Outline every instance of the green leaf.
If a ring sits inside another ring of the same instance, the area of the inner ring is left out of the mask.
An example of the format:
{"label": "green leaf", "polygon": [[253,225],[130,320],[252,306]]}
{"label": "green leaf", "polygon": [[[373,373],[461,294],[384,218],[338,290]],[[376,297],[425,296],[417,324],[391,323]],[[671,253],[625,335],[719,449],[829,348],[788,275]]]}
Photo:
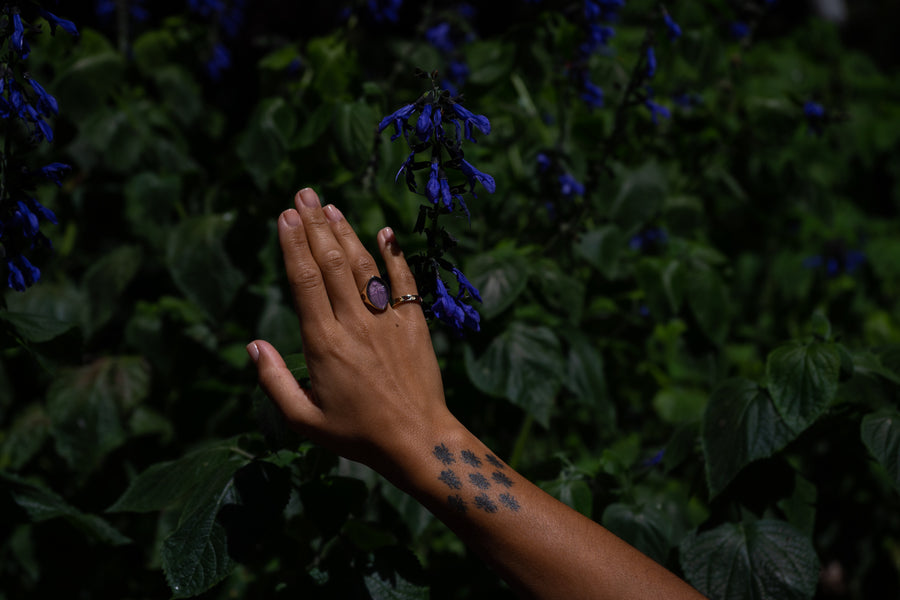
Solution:
{"label": "green leaf", "polygon": [[134,234],[148,240],[156,248],[161,249],[165,247],[166,237],[170,229],[174,209],[182,194],[181,178],[177,176],[148,172],[142,172],[130,177],[125,185],[124,193],[125,199],[125,214]]}
{"label": "green leaf", "polygon": [[566,363],[566,376],[564,382],[565,387],[574,394],[579,401],[595,408],[596,414],[610,423],[614,423],[615,417],[615,406],[610,402],[607,385],[603,358],[594,341],[581,331],[573,330],[566,330],[563,337],[568,345],[568,351]]}
{"label": "green leaf", "polygon": [[155,70],[165,66],[171,58],[172,53],[176,47],[176,40],[169,31],[161,30],[151,30],[137,37],[132,44],[131,53],[137,66],[145,76],[152,76]]}
{"label": "green leaf", "polygon": [[364,101],[360,100],[352,103],[342,102],[336,105],[334,119],[334,131],[336,146],[339,156],[346,167],[354,172],[365,166],[371,156],[374,143],[378,116],[372,108]]}
{"label": "green leaf", "polygon": [[34,403],[25,406],[6,430],[0,446],[0,468],[10,468],[14,470],[19,470],[39,451],[50,434],[51,422],[45,410],[40,404]]}
{"label": "green leaf", "polygon": [[[493,83],[506,76],[511,70],[515,62],[515,47],[511,44],[495,40],[478,40],[466,45],[465,50],[468,64],[470,71],[469,81],[474,84],[485,85]],[[472,107],[467,107],[474,112],[479,112]]]}
{"label": "green leaf", "polygon": [[651,162],[625,175],[620,188],[610,207],[609,214],[610,219],[625,231],[630,231],[640,228],[650,220],[663,206],[666,195],[666,177],[659,165]]}
{"label": "green leaf", "polygon": [[717,345],[722,345],[728,333],[730,317],[728,292],[717,272],[708,268],[694,268],[688,270],[685,292],[688,304],[701,329],[708,338]]}
{"label": "green leaf", "polygon": [[245,167],[251,174],[259,189],[265,189],[287,155],[287,151],[296,130],[297,122],[295,112],[283,98],[271,98],[261,101],[237,146],[237,154],[242,160]]}
{"label": "green leaf", "polygon": [[553,331],[545,327],[534,327],[515,322],[502,334],[492,341],[482,356],[476,360],[470,348],[466,345],[466,368],[472,382],[484,392],[506,398],[533,416],[538,422],[547,427],[553,402],[561,386],[561,376],[565,369],[560,343]]}
{"label": "green leaf", "polygon": [[176,530],[164,540],[162,550],[162,563],[166,578],[175,598],[186,598],[205,592],[230,574],[235,564],[228,551],[225,527],[216,520],[219,511],[227,499],[231,487],[229,474],[227,479],[216,482],[223,484],[216,495],[195,503],[194,509],[183,514]]}
{"label": "green leaf", "polygon": [[311,39],[307,47],[308,68],[313,75],[312,86],[322,98],[330,98],[341,97],[349,87],[351,82],[356,80],[357,64],[355,53],[352,49],[348,48],[345,40],[341,39],[341,34]]}
{"label": "green leaf", "polygon": [[784,422],[766,391],[755,382],[745,379],[733,379],[725,382],[714,391],[707,404],[702,430],[702,443],[706,466],[707,478],[711,497],[721,492],[740,470],[752,461],[771,456],[797,436]]}
{"label": "green leaf", "polygon": [[39,522],[58,518],[62,518],[97,541],[112,545],[122,545],[132,542],[99,516],[84,513],[68,503],[52,490],[12,474],[0,471],[0,487],[8,488],[15,503],[25,510],[32,521]]}
{"label": "green leaf", "polygon": [[585,259],[605,277],[610,280],[616,275],[619,256],[625,245],[625,237],[617,226],[609,224],[586,232],[578,237],[574,246],[576,253]]}
{"label": "green leaf", "polygon": [[584,475],[571,468],[564,468],[556,480],[540,482],[540,487],[549,494],[590,519],[593,511],[593,495],[590,487],[584,479]]}
{"label": "green leaf", "polygon": [[142,253],[138,246],[120,246],[93,264],[85,274],[82,284],[85,300],[83,320],[85,335],[89,337],[103,326],[113,315],[115,309],[120,306],[122,293],[137,273],[141,265]]}
{"label": "green leaf", "polygon": [[415,585],[405,580],[400,575],[395,574],[389,579],[383,578],[378,572],[364,577],[366,588],[373,600],[427,600],[430,596],[430,592],[429,588]]}
{"label": "green leaf", "polygon": [[[65,107],[66,115],[77,122],[97,110],[97,106],[105,106],[107,98],[122,81],[122,77],[125,67],[125,62],[121,54],[108,47],[108,42],[104,41],[90,48],[91,53],[80,57],[58,77],[55,83],[55,93],[60,105]],[[88,48],[94,40],[103,38],[102,34],[87,30],[82,32],[80,46]]]}
{"label": "green leaf", "polygon": [[726,598],[730,600],[766,600],[774,598],[781,600],[807,600],[813,597],[819,577],[819,563],[811,541],[786,523],[774,520],[760,520],[749,524],[726,523],[710,531],[689,536],[681,543],[681,564],[687,580],[700,592],[710,598]]}
{"label": "green leaf", "polygon": [[653,405],[656,412],[664,422],[675,424],[700,420],[704,413],[708,399],[708,394],[702,390],[686,387],[677,386],[660,389],[653,399]]}
{"label": "green leaf", "polygon": [[64,372],[56,378],[47,393],[47,411],[52,423],[52,430],[57,451],[73,468],[83,473],[93,470],[107,453],[121,445],[125,440],[124,418],[149,394],[150,376],[149,367],[141,357],[111,357],[100,359],[84,367]]}
{"label": "green leaf", "polygon": [[601,522],[607,529],[659,563],[664,564],[670,549],[670,545],[666,532],[668,528],[664,519],[664,515],[657,511],[647,507],[638,508],[619,503],[613,503],[604,510]]}
{"label": "green leaf", "polygon": [[314,111],[305,118],[299,133],[291,143],[291,148],[299,149],[307,147],[313,144],[326,132],[333,121],[335,108],[332,103],[324,102],[316,107]]}
{"label": "green leaf", "polygon": [[505,247],[478,256],[467,264],[466,271],[473,285],[478,289],[483,301],[479,311],[485,321],[500,314],[514,303],[527,286],[528,278],[528,262],[520,253],[511,248]]}
{"label": "green leaf", "polygon": [[840,356],[837,349],[833,343],[814,342],[807,344],[792,342],[776,349],[768,355],[766,367],[770,392],[775,405],[789,427],[799,434],[815,421],[825,410],[834,398],[837,390],[841,364]]}
{"label": "green leaf", "polygon": [[179,65],[175,64],[170,64],[153,71],[153,78],[169,112],[184,126],[191,126],[197,119],[203,115],[204,109],[202,90],[192,75]]}
{"label": "green leaf", "polygon": [[0,309],[0,319],[11,324],[19,334],[26,340],[37,343],[49,341],[67,331],[72,327],[73,323],[60,320],[53,316],[41,314],[35,314],[12,312]]}
{"label": "green leaf", "polygon": [[896,488],[900,492],[900,412],[894,411],[886,411],[867,415],[863,418],[861,426],[861,439],[872,455],[885,470]]}
{"label": "green leaf", "polygon": [[243,274],[233,266],[223,247],[223,240],[232,223],[231,215],[209,215],[186,220],[179,224],[170,235],[166,250],[166,259],[170,273],[179,289],[190,299],[202,307],[212,316],[220,314],[228,307],[244,280]]}
{"label": "green leaf", "polygon": [[231,441],[192,452],[176,460],[158,463],[148,468],[132,481],[127,490],[106,512],[149,512],[170,509],[180,508],[197,494],[209,496],[222,489],[222,480],[231,477],[247,460],[235,454]]}

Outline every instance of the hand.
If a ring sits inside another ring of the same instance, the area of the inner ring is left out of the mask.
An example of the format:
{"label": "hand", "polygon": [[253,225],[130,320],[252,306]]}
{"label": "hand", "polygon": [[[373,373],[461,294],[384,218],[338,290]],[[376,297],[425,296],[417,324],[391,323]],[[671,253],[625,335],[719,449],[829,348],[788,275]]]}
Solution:
{"label": "hand", "polygon": [[[300,321],[305,355],[311,381],[311,390],[301,388],[276,350],[265,341],[255,340],[247,348],[257,364],[260,384],[295,429],[320,444],[348,458],[362,462],[386,474],[407,453],[421,451],[452,418],[446,406],[440,373],[421,306],[410,302],[378,313],[365,305],[359,293],[371,276],[380,274],[376,264],[339,210],[331,205],[322,208],[315,192],[307,187],[295,196],[296,210],[288,209],[279,216],[278,231],[288,277]],[[417,293],[415,281],[391,229],[385,228],[376,236],[392,287],[392,298]]]}

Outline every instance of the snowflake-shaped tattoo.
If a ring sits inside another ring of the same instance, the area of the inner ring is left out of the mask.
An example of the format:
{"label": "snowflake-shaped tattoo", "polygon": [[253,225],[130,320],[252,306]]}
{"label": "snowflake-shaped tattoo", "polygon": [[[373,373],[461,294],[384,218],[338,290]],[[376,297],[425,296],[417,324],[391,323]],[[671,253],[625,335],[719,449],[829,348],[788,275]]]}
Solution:
{"label": "snowflake-shaped tattoo", "polygon": [[442,443],[438,446],[434,446],[433,455],[444,464],[448,465],[456,462],[451,451]]}
{"label": "snowflake-shaped tattoo", "polygon": [[441,473],[438,479],[447,485],[452,489],[461,489],[462,483],[453,471],[448,469],[441,472]]}

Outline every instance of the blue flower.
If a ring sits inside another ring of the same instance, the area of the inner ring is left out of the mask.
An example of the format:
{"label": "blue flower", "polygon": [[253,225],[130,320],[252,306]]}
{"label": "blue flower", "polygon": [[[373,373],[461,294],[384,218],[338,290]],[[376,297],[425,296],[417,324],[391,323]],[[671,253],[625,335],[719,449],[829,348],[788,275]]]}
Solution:
{"label": "blue flower", "polygon": [[543,152],[537,154],[536,160],[538,167],[538,171],[542,173],[547,171],[547,169],[551,166],[552,162],[548,155]]}
{"label": "blue flower", "polygon": [[37,171],[37,174],[44,178],[54,182],[57,186],[61,186],[61,178],[67,171],[71,170],[71,166],[63,163],[54,162],[41,168]]}
{"label": "blue flower", "polygon": [[453,109],[464,122],[465,126],[465,138],[473,142],[476,141],[472,135],[472,130],[473,126],[480,130],[484,134],[489,134],[491,130],[491,126],[489,121],[484,115],[476,115],[459,104],[453,103]]}
{"label": "blue flower", "polygon": [[439,184],[440,198],[447,209],[452,209],[453,201],[453,196],[449,184],[449,180],[444,176],[439,178]]}
{"label": "blue flower", "polygon": [[[103,20],[109,19],[116,12],[116,0],[98,0],[95,5],[95,14]],[[143,5],[144,0],[129,0],[128,6],[131,17],[138,21],[144,21],[149,17],[149,13]]]}
{"label": "blue flower", "polygon": [[474,298],[479,302],[482,302],[479,292],[468,280],[462,272],[458,268],[454,267],[452,271],[456,278],[460,286],[460,291],[465,290]]}
{"label": "blue flower", "polygon": [[666,242],[668,238],[666,231],[658,227],[651,227],[633,236],[629,242],[629,246],[635,250],[642,250],[648,247],[658,244],[662,244]]}
{"label": "blue flower", "polygon": [[230,68],[231,64],[231,54],[227,47],[221,43],[216,43],[212,49],[212,55],[206,64],[207,72],[212,80],[216,81],[220,80],[224,72]]}
{"label": "blue flower", "polygon": [[559,176],[558,180],[560,185],[560,192],[563,197],[569,199],[576,195],[584,195],[585,189],[583,185],[574,178],[571,174],[566,173]]}
{"label": "blue flower", "polygon": [[644,104],[651,113],[651,119],[654,125],[658,124],[658,118],[661,117],[668,119],[672,116],[670,112],[665,106],[659,104],[652,100],[653,96],[653,91],[648,85],[647,90],[647,96],[644,102]]}
{"label": "blue flower", "polygon": [[748,36],[750,32],[749,26],[745,23],[739,21],[735,21],[729,24],[729,29],[730,33],[734,38],[739,40],[744,38]]}
{"label": "blue flower", "polygon": [[585,0],[584,13],[587,20],[601,19],[608,20],[615,17],[619,9],[624,6],[624,0]]}
{"label": "blue flower", "polygon": [[409,104],[402,107],[390,115],[383,118],[378,127],[378,133],[382,132],[388,125],[394,124],[396,133],[391,138],[392,141],[396,139],[410,127],[407,123],[408,118],[412,115],[415,110],[415,104]]}
{"label": "blue flower", "polygon": [[[395,184],[400,174],[408,170],[412,164],[415,157],[416,152],[411,152],[407,158],[402,164],[400,168],[395,177]],[[413,179],[413,184],[415,183]]]}
{"label": "blue flower", "polygon": [[31,264],[24,255],[19,254],[13,258],[7,260],[8,278],[8,287],[20,291],[24,291],[39,280],[41,273],[37,267]]}
{"label": "blue flower", "polygon": [[41,10],[42,16],[47,20],[50,25],[52,33],[55,33],[56,27],[59,27],[72,36],[80,36],[77,28],[73,22],[65,19],[62,19],[51,13],[45,10]]}
{"label": "blue flower", "polygon": [[484,188],[490,193],[494,193],[496,190],[496,184],[494,179],[491,175],[481,172],[467,161],[462,159],[460,163],[460,169],[465,176],[469,179],[470,187],[470,191],[474,194],[474,188],[476,181],[481,183]]}
{"label": "blue flower", "polygon": [[13,22],[14,30],[10,40],[11,46],[23,59],[27,57],[30,51],[30,48],[24,38],[25,32],[24,26],[19,13],[14,13],[12,18]]}
{"label": "blue flower", "polygon": [[431,163],[429,178],[426,187],[426,198],[434,204],[437,204],[441,194],[440,177],[440,163],[436,160]]}
{"label": "blue flower", "polygon": [[448,63],[447,70],[448,77],[457,84],[460,85],[466,81],[469,75],[470,71],[469,67],[464,62],[457,60],[453,60]]}
{"label": "blue flower", "polygon": [[803,266],[812,269],[824,266],[827,277],[832,278],[837,276],[843,272],[849,274],[854,272],[865,263],[867,259],[865,253],[859,250],[836,250],[832,248],[832,251],[825,255],[816,255],[810,256],[803,260]]}
{"label": "blue flower", "polygon": [[430,138],[433,126],[432,117],[433,106],[430,104],[426,104],[423,108],[417,121],[416,130],[416,135],[420,141],[425,142]]}
{"label": "blue flower", "polygon": [[607,45],[609,41],[615,34],[614,28],[597,23],[593,23],[588,26],[587,38],[585,42],[581,45],[580,49],[583,54],[589,55],[599,48]]}
{"label": "blue flower", "polygon": [[657,68],[657,60],[653,46],[649,46],[646,51],[647,67],[647,77],[651,78],[655,75]]}
{"label": "blue flower", "polygon": [[454,329],[457,335],[462,335],[464,328],[468,328],[475,331],[480,331],[480,316],[476,309],[450,294],[441,278],[437,275],[435,293],[436,299],[430,308],[437,318]]}
{"label": "blue flower", "polygon": [[663,16],[664,22],[667,29],[667,32],[670,40],[674,40],[682,35],[682,31],[680,27],[669,14],[668,12],[665,12]]}
{"label": "blue flower", "polygon": [[438,24],[426,30],[425,35],[426,40],[432,45],[439,50],[446,53],[452,53],[455,49],[455,45],[451,39],[451,27],[450,23],[445,21]]}
{"label": "blue flower", "polygon": [[435,293],[436,298],[431,308],[437,318],[461,332],[466,316],[454,297],[448,291],[445,285],[439,276],[437,276]]}
{"label": "blue flower", "polygon": [[805,101],[803,108],[805,116],[810,119],[821,118],[825,116],[825,110],[822,105],[812,101]]}
{"label": "blue flower", "polygon": [[394,23],[399,22],[399,10],[402,5],[402,0],[368,0],[368,6],[369,10],[376,22],[380,23],[386,21]]}
{"label": "blue flower", "polygon": [[586,77],[585,77],[582,84],[583,88],[581,98],[592,108],[599,108],[603,106],[604,102],[604,94],[602,88],[601,88],[593,83]]}
{"label": "blue flower", "polygon": [[55,98],[51,95],[34,79],[29,77],[27,80],[38,96],[38,108],[42,110],[43,114],[49,116],[51,113],[58,116],[59,112],[58,104]]}
{"label": "blue flower", "polygon": [[665,447],[657,452],[654,456],[643,461],[641,465],[648,467],[655,466],[659,465],[662,461],[665,455]]}

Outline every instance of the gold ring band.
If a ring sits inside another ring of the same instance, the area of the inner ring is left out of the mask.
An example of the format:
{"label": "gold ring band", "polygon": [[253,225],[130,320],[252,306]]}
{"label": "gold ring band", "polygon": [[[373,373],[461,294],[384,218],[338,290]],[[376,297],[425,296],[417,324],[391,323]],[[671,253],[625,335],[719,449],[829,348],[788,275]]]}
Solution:
{"label": "gold ring band", "polygon": [[421,305],[422,300],[419,295],[412,294],[408,294],[393,299],[391,306],[393,308],[403,304],[410,303],[416,303]]}

